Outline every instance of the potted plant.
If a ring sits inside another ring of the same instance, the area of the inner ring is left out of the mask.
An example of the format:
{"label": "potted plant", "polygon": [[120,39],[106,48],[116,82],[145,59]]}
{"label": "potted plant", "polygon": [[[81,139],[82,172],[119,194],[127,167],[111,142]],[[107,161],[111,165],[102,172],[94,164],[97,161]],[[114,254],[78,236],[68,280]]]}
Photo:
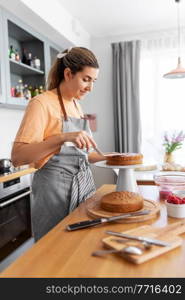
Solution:
{"label": "potted plant", "polygon": [[182,130],[178,133],[175,132],[171,135],[170,135],[166,133],[164,135],[164,141],[163,145],[165,148],[165,152],[164,163],[172,163],[174,162],[173,153],[176,150],[180,149],[182,147],[184,139],[185,139],[185,135]]}

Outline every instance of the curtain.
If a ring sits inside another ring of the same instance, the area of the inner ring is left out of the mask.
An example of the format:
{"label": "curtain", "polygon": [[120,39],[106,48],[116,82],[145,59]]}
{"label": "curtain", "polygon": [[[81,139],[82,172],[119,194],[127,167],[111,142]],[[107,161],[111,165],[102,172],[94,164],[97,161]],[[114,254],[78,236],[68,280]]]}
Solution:
{"label": "curtain", "polygon": [[140,112],[139,93],[139,76],[140,54],[140,49],[141,43],[137,40],[135,41],[130,41],[115,43],[112,44],[113,66],[113,96],[114,118],[115,142],[115,151],[120,152],[140,152],[141,140]]}

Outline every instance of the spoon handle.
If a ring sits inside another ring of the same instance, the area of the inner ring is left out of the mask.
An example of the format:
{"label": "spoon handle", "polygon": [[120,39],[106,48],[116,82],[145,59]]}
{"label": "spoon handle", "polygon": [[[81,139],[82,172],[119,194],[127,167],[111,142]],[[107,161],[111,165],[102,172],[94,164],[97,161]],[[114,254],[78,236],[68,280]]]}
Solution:
{"label": "spoon handle", "polygon": [[93,256],[100,256],[111,253],[119,253],[123,255],[123,254],[126,255],[132,255],[132,254],[136,255],[140,255],[144,252],[143,251],[141,248],[134,246],[127,246],[129,247],[125,247],[119,250],[115,249],[102,250],[98,250],[92,253]]}
{"label": "spoon handle", "polygon": [[99,250],[92,252],[92,256],[101,256],[111,253],[118,253],[124,251],[122,250],[110,249],[108,250]]}

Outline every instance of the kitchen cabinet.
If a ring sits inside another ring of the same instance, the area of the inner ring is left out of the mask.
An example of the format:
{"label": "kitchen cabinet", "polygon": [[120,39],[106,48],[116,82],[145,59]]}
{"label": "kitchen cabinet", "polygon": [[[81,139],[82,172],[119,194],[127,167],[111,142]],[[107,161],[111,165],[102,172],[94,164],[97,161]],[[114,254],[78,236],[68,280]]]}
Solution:
{"label": "kitchen cabinet", "polygon": [[[6,75],[5,74],[5,66],[4,53],[3,49],[4,41],[3,28],[4,27],[0,26],[0,103],[4,102],[3,101],[3,97],[5,94],[6,88],[5,84],[6,80],[5,79]],[[0,24],[4,23],[3,22],[3,12],[0,6]]]}
{"label": "kitchen cabinet", "polygon": [[[28,85],[26,86],[33,90],[42,86],[44,88],[46,83],[47,75],[57,53],[63,49],[50,41],[44,36],[34,31],[31,27],[24,23],[15,16],[4,9],[0,7],[0,24],[2,24],[0,31],[0,107],[8,107],[20,109],[25,109],[26,106],[29,100],[26,100],[23,95],[15,94],[15,90],[18,90],[20,86],[20,79],[23,86]],[[10,47],[19,54],[15,57],[15,53],[9,58]],[[32,60],[23,60],[23,53],[32,58]],[[33,64],[35,57],[38,64],[40,61],[40,66]]]}

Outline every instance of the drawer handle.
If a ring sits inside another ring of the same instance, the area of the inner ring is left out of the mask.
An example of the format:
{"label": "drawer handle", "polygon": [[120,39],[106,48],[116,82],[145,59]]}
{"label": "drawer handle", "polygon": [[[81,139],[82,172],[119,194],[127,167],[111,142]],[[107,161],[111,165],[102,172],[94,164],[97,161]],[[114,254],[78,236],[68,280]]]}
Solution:
{"label": "drawer handle", "polygon": [[0,204],[0,208],[2,208],[16,201],[21,198],[30,194],[31,194],[31,191],[26,191],[28,192],[22,193],[22,194],[15,197],[7,201]]}

